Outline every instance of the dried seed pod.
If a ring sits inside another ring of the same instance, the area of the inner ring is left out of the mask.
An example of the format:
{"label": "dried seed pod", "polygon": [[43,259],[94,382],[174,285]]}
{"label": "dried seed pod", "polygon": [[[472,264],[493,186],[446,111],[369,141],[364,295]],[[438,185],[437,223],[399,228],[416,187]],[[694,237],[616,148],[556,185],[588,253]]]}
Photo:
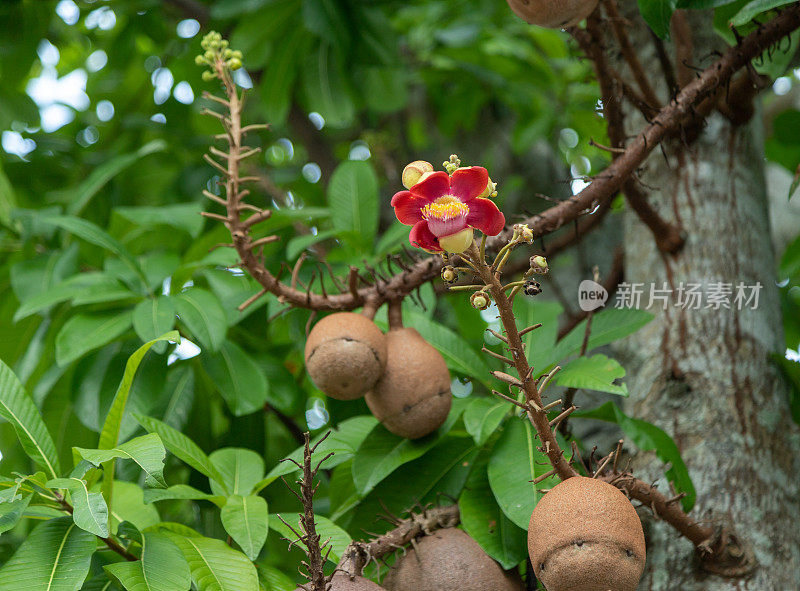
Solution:
{"label": "dried seed pod", "polygon": [[388,331],[386,336],[387,350],[387,361],[384,373],[373,389],[365,395],[366,401],[372,413],[391,433],[411,439],[420,438],[438,429],[444,422],[449,412],[451,404],[450,375],[446,364],[440,353],[413,328],[402,328]]}
{"label": "dried seed pod", "polygon": [[517,572],[506,572],[490,557],[484,552],[478,543],[462,530],[453,528],[439,530],[418,540],[415,549],[411,549],[403,556],[397,559],[395,565],[383,582],[383,586],[390,591],[522,591],[524,587]]}
{"label": "dried seed pod", "polygon": [[537,577],[549,591],[635,591],[645,565],[645,540],[640,520],[630,501],[619,489],[603,481],[585,477],[577,476],[563,481],[545,494],[536,506],[531,517],[528,535],[529,554]]}
{"label": "dried seed pod", "polygon": [[598,4],[598,0],[506,0],[510,7],[515,14],[530,24],[551,28],[563,28],[575,25],[588,16]]}
{"label": "dried seed pod", "polygon": [[341,400],[352,400],[362,396],[375,385],[383,373],[387,358],[386,337],[374,323],[363,315],[349,312],[342,312],[328,315],[316,324],[309,335],[305,348],[305,361],[307,370],[314,384],[328,396]]}

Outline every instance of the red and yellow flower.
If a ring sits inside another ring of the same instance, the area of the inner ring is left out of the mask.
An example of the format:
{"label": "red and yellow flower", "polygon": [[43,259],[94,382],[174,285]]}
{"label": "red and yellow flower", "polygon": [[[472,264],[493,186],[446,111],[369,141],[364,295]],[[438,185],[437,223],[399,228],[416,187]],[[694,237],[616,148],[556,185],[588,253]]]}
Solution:
{"label": "red and yellow flower", "polygon": [[451,175],[443,171],[420,171],[419,179],[405,191],[400,191],[393,196],[391,204],[400,223],[412,226],[409,238],[410,243],[430,252],[447,252],[460,253],[467,249],[473,241],[473,227],[490,236],[500,234],[505,224],[505,218],[492,200],[485,198],[492,193],[494,187],[485,168],[475,166],[456,169]]}

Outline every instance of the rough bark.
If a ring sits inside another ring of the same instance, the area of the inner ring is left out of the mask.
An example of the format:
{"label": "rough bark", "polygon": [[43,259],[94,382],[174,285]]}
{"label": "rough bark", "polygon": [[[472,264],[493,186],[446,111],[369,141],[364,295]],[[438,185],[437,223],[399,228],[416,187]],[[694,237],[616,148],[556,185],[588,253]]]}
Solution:
{"label": "rough bark", "polygon": [[[680,283],[702,283],[704,293],[714,281],[763,285],[757,309],[678,309],[672,301],[666,310],[654,305],[655,320],[626,342],[624,353],[631,395],[625,406],[628,413],[657,424],[675,438],[699,494],[693,514],[698,519],[731,526],[751,544],[759,566],[748,578],[724,578],[701,570],[691,545],[662,523],[647,523],[648,562],[639,590],[681,591],[783,591],[797,588],[800,577],[800,475],[800,434],[790,417],[785,386],[769,357],[784,348],[764,179],[762,138],[758,115],[748,124],[735,126],[716,112],[695,141],[684,147],[677,141],[666,145],[669,162],[657,154],[651,157],[640,177],[649,190],[649,201],[665,219],[681,224],[689,239],[678,255],[665,255],[656,249],[651,231],[629,212],[625,226],[625,281],[677,288]],[[697,65],[722,43],[713,34],[709,15],[695,14],[691,18],[693,64]],[[648,72],[663,79],[650,37],[641,20],[632,17],[631,35]],[[656,479],[663,473],[663,466],[650,454],[638,454],[634,466],[638,477]],[[641,124],[641,119],[629,112],[629,131]],[[624,11],[630,16],[636,5],[629,2]],[[662,82],[659,93],[663,101],[667,93]]]}

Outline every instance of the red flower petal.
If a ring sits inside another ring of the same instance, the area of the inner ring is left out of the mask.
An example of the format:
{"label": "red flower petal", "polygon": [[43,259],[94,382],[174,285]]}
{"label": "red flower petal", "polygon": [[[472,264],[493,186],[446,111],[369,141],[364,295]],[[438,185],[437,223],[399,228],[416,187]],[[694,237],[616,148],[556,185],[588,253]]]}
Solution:
{"label": "red flower petal", "polygon": [[417,198],[412,195],[410,191],[400,191],[392,197],[391,204],[394,208],[397,219],[403,224],[412,226],[423,219],[421,209],[428,203],[423,199]]}
{"label": "red flower petal", "polygon": [[476,198],[486,189],[489,179],[487,170],[483,167],[473,166],[474,167],[461,168],[457,169],[452,175],[450,181],[450,193],[464,202],[469,202]]}
{"label": "red flower petal", "polygon": [[482,198],[469,201],[469,213],[467,217],[467,224],[482,231],[486,235],[493,236],[499,234],[502,230],[505,224],[505,217],[494,202],[488,199]]}
{"label": "red flower petal", "polygon": [[413,245],[431,252],[443,252],[443,249],[439,246],[439,242],[435,235],[430,231],[426,220],[422,220],[414,225],[410,232],[409,238],[409,242]]}
{"label": "red flower petal", "polygon": [[450,177],[445,171],[439,171],[431,174],[424,180],[412,186],[410,190],[415,197],[426,200],[425,204],[432,202],[440,197],[449,193],[450,189]]}

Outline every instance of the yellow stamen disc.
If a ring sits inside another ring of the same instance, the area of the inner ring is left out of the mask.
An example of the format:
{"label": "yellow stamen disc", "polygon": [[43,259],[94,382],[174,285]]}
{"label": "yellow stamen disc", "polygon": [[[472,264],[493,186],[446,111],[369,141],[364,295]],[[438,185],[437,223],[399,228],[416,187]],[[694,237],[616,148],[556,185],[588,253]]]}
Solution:
{"label": "yellow stamen disc", "polygon": [[453,196],[448,195],[439,198],[435,201],[425,206],[422,210],[422,214],[425,219],[432,218],[445,221],[464,216],[469,212],[468,206]]}

